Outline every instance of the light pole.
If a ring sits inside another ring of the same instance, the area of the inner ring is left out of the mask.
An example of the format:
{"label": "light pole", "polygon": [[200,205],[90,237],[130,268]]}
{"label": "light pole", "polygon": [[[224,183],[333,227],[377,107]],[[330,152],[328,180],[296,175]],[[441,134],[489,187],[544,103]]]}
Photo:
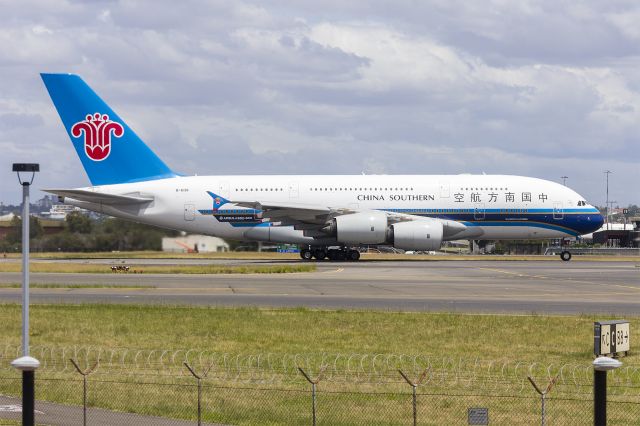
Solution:
{"label": "light pole", "polygon": [[[35,371],[40,365],[38,360],[29,356],[29,223],[30,219],[29,214],[29,188],[33,181],[36,172],[39,172],[39,164],[31,163],[13,163],[13,171],[17,173],[19,181],[23,188],[22,231],[22,337],[23,353],[21,357],[13,361],[11,365],[22,372],[23,383],[22,386],[22,424],[31,426],[34,425],[35,399],[34,383]],[[21,174],[24,173],[24,179]]]}
{"label": "light pole", "polygon": [[566,186],[566,179],[568,179],[568,176],[561,176],[561,179],[563,179],[563,186]]}
{"label": "light pole", "polygon": [[607,395],[607,371],[615,369],[623,365],[620,361],[607,357],[598,357],[593,361],[594,373],[594,426],[606,426],[606,421],[607,417],[606,413]]}
{"label": "light pole", "polygon": [[609,176],[612,172],[608,170],[604,172],[606,175],[606,220],[607,228],[605,229],[609,230],[609,207],[608,209],[609,201],[609,186],[608,184]]}

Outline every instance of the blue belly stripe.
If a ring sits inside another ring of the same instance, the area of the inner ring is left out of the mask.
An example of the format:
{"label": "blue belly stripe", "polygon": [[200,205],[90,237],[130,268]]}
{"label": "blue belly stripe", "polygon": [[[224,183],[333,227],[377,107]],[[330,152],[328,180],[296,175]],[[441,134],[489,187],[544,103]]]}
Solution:
{"label": "blue belly stripe", "polygon": [[[569,235],[577,236],[595,231],[603,225],[603,218],[596,208],[577,208],[557,210],[551,209],[466,209],[379,209],[380,211],[401,213],[429,218],[434,218],[457,221],[469,226],[478,226],[531,227],[547,229],[563,232]],[[225,209],[215,210],[203,209],[198,212],[204,215],[210,215],[214,217],[218,214],[258,215],[262,211],[254,209]],[[273,226],[270,222],[259,222],[246,221],[226,221],[234,227],[244,227]],[[558,220],[553,216],[561,216]],[[483,219],[477,217],[482,215]]]}

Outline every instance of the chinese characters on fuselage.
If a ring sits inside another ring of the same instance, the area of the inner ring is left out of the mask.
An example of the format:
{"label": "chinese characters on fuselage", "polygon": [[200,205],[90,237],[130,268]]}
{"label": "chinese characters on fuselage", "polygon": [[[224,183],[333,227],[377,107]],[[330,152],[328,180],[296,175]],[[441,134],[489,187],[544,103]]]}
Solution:
{"label": "chinese characters on fuselage", "polygon": [[[479,192],[472,192],[468,194],[457,192],[453,194],[455,202],[461,203],[467,201],[467,196],[469,194],[468,201],[475,203],[483,202],[496,203],[502,198],[499,194],[493,192],[486,194],[482,194]],[[505,203],[516,203],[516,193],[510,192],[503,193]],[[532,192],[521,192],[519,197],[522,202],[532,202]],[[544,203],[548,198],[547,194],[543,193],[538,194],[538,199]]]}

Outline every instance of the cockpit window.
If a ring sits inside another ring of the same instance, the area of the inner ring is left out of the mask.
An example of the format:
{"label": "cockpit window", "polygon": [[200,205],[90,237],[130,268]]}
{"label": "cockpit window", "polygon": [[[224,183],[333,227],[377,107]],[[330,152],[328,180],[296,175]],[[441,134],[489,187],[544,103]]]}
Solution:
{"label": "cockpit window", "polygon": [[578,201],[578,206],[585,206],[587,205],[586,201]]}

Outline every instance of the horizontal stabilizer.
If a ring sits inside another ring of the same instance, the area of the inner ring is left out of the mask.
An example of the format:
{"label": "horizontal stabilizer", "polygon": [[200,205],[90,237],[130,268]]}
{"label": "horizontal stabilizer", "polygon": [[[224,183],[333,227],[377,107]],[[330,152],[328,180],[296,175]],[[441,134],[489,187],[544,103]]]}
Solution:
{"label": "horizontal stabilizer", "polygon": [[72,189],[44,189],[44,191],[63,197],[70,198],[81,201],[111,205],[138,204],[147,203],[153,201],[153,197],[148,197],[130,194],[124,195],[119,195],[109,194],[86,190]]}

